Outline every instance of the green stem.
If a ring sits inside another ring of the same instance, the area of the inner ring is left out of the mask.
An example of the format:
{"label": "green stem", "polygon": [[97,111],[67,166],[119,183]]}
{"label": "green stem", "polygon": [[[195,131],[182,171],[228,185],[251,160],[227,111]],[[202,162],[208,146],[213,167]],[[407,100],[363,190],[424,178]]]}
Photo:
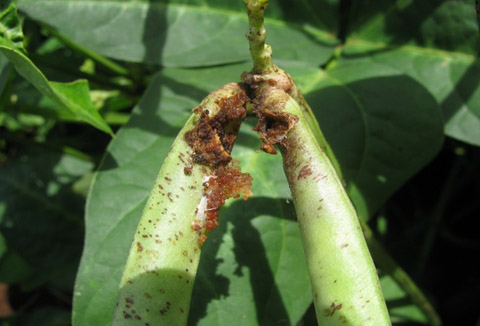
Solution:
{"label": "green stem", "polygon": [[46,25],[41,25],[46,28],[51,35],[55,37],[75,51],[91,59],[112,72],[118,75],[125,76],[129,76],[128,70],[124,67],[109,59],[93,51],[86,48],[60,33],[55,29]]}
{"label": "green stem", "polygon": [[428,258],[432,249],[437,235],[440,229],[442,221],[445,215],[445,210],[449,202],[454,186],[458,182],[457,178],[461,168],[461,162],[457,159],[446,181],[443,190],[438,199],[438,203],[433,212],[429,226],[422,245],[418,260],[417,274],[420,279],[423,275],[424,271],[428,261]]}
{"label": "green stem", "polygon": [[247,6],[247,10],[249,22],[249,28],[246,36],[249,42],[251,55],[254,65],[253,72],[261,74],[267,73],[275,67],[272,60],[272,50],[270,46],[265,43],[266,37],[266,32],[264,24],[264,12],[268,4],[269,0],[245,0]]}
{"label": "green stem", "polygon": [[434,308],[421,290],[410,277],[396,262],[388,253],[374,236],[372,231],[366,222],[360,219],[363,231],[370,251],[374,260],[382,271],[390,275],[408,295],[414,304],[422,310],[429,322],[428,324],[432,326],[441,326],[441,320]]}
{"label": "green stem", "polygon": [[99,74],[88,74],[77,69],[71,65],[60,62],[50,60],[44,56],[37,55],[33,53],[29,56],[35,63],[68,73],[78,78],[83,78],[94,84],[101,87],[105,87],[111,89],[117,89],[126,93],[131,94],[133,91],[132,87],[127,84],[123,84]]}

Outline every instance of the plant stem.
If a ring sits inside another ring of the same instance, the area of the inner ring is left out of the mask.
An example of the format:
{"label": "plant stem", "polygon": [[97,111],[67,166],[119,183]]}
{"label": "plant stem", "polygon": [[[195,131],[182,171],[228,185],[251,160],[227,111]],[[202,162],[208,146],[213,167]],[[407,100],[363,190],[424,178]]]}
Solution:
{"label": "plant stem", "polygon": [[270,46],[265,43],[266,37],[266,32],[264,24],[264,12],[268,4],[269,0],[245,0],[247,6],[247,10],[249,22],[249,28],[246,36],[249,42],[251,56],[254,64],[253,71],[254,73],[263,74],[267,73],[275,67],[272,60],[272,50]]}
{"label": "plant stem", "polygon": [[423,275],[424,271],[427,264],[430,253],[434,245],[436,237],[441,227],[442,221],[445,215],[445,210],[449,203],[454,187],[458,181],[458,175],[462,165],[460,161],[456,160],[454,165],[449,174],[439,198],[430,220],[428,229],[425,236],[418,258],[417,274],[420,279]]}
{"label": "plant stem", "polygon": [[421,309],[427,318],[431,326],[441,326],[441,320],[434,308],[421,290],[410,277],[396,262],[388,253],[374,235],[367,223],[360,219],[360,222],[369,248],[373,258],[381,270],[391,276],[407,294],[415,305]]}
{"label": "plant stem", "polygon": [[66,45],[73,49],[73,50],[98,63],[102,66],[106,68],[115,74],[123,76],[129,76],[128,70],[124,67],[109,59],[75,42],[69,38],[64,35],[60,33],[55,29],[46,25],[41,25],[47,29],[50,34],[58,39]]}
{"label": "plant stem", "polygon": [[71,65],[66,64],[62,62],[58,62],[50,60],[49,61],[47,57],[38,55],[31,53],[30,58],[36,63],[48,67],[61,71],[68,73],[78,78],[82,78],[86,79],[93,84],[95,84],[101,88],[116,89],[128,94],[131,94],[133,91],[132,87],[127,84],[123,84],[116,81],[112,79],[99,74],[88,74],[77,69]]}

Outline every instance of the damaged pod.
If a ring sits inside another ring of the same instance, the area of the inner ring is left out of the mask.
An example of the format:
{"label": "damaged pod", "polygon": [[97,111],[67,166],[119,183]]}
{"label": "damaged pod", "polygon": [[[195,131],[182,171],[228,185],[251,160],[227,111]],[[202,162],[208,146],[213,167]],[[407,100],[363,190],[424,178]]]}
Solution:
{"label": "damaged pod", "polygon": [[[186,325],[193,286],[201,251],[201,244],[206,240],[206,232],[217,225],[217,211],[227,198],[242,196],[246,198],[250,195],[251,177],[233,166],[230,154],[238,129],[246,114],[245,104],[247,100],[245,92],[239,84],[231,83],[215,91],[205,98],[184,126],[175,140],[161,168],[138,225],[121,280],[119,296],[112,322],[112,326],[143,325],[141,326]],[[236,186],[227,180],[240,183]],[[219,183],[212,180],[223,181]]]}
{"label": "damaged pod", "polygon": [[292,193],[311,281],[318,325],[391,325],[375,267],[369,252],[355,211],[342,184],[326,154],[319,145],[308,121],[304,116],[303,109],[292,97],[280,89],[269,86],[264,87],[260,86],[257,97],[259,101],[257,108],[259,123],[256,128],[259,132],[268,153],[276,143],[282,152],[285,173]]}

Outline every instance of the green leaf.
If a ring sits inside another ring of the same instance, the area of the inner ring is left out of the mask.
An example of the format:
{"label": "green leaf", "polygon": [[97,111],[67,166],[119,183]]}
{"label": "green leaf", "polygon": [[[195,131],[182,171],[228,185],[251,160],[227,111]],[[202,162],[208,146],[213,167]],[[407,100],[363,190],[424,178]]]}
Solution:
{"label": "green leaf", "polygon": [[415,79],[430,91],[442,108],[445,121],[445,134],[456,139],[475,145],[480,146],[480,63],[476,57],[480,50],[479,26],[475,12],[475,4],[474,0],[460,1],[399,1],[393,4],[375,0],[375,5],[365,6],[358,1],[354,2],[351,28],[352,34],[347,40],[344,53],[344,60],[356,62],[371,61],[388,66],[400,73]]}
{"label": "green leaf", "polygon": [[480,40],[478,36],[479,28],[476,20],[475,1],[471,0],[456,1],[452,0],[417,1],[413,0],[401,0],[391,1],[371,0],[367,2],[360,0],[353,0],[349,25],[349,39],[361,40],[398,46],[403,45],[410,45],[425,48],[436,48],[454,52],[460,52],[468,54],[477,54],[480,49]]}
{"label": "green leaf", "polygon": [[[81,176],[93,168],[93,164],[70,156],[46,152],[39,149],[32,149],[0,168],[0,231],[4,237],[9,251],[4,258],[10,253],[10,261],[16,261],[15,266],[22,266],[26,262],[33,270],[35,280],[30,281],[39,284],[47,282],[63,289],[69,289],[72,285],[83,243],[82,213],[84,202],[84,198],[73,193],[70,186]],[[7,265],[7,272],[12,269]]]}
{"label": "green leaf", "polygon": [[[187,67],[213,65],[244,61],[249,59],[247,42],[244,36],[248,25],[243,1],[214,1],[207,4],[202,1],[174,1],[170,2],[126,1],[117,1],[71,0],[67,1],[37,0],[24,0],[19,2],[19,8],[31,18],[56,28],[76,42],[108,57],[127,61],[151,63],[166,66],[182,66]],[[325,62],[333,52],[337,42],[333,34],[321,31],[318,26],[333,25],[336,17],[337,2],[333,0],[329,6],[307,1],[292,7],[286,0],[276,4],[273,0],[271,10],[275,17],[282,15],[296,20],[299,24],[287,23],[277,18],[267,19],[268,41],[273,46],[276,59],[305,61],[317,66]],[[313,8],[327,9],[317,16]],[[299,17],[306,17],[303,22]]]}
{"label": "green leaf", "polygon": [[20,47],[23,36],[19,30],[20,24],[16,15],[13,1],[9,1],[9,7],[3,9],[0,18],[0,27],[1,31],[0,38],[0,51],[8,60],[12,62],[19,74],[35,86],[41,93],[50,98],[63,108],[69,110],[82,120],[103,131],[112,135],[114,134],[108,125],[96,110],[90,99],[88,83],[84,80],[80,80],[70,83],[63,83],[49,82],[44,75],[24,53],[23,47]]}
{"label": "green leaf", "polygon": [[392,323],[401,325],[404,324],[427,325],[428,321],[424,314],[416,305],[412,303],[407,294],[395,281],[390,275],[383,275],[380,279],[382,289],[387,305]]}
{"label": "green leaf", "polygon": [[366,61],[345,63],[326,72],[318,70],[301,76],[299,83],[307,101],[311,105],[323,131],[338,159],[347,183],[347,190],[360,216],[368,218],[410,177],[431,160],[441,147],[443,138],[442,133],[443,124],[441,112],[435,100],[423,86],[414,80],[401,74],[387,66]]}
{"label": "green leaf", "polygon": [[8,0],[4,1],[0,4],[0,39],[2,39],[6,42],[13,48],[23,53],[27,53],[26,52],[23,46],[23,34],[16,12],[16,0]]}
{"label": "green leaf", "polygon": [[[233,318],[240,325],[275,325],[281,321],[294,325],[301,317],[311,301],[311,295],[307,273],[292,205],[285,202],[289,191],[283,173],[279,156],[269,156],[256,150],[261,143],[252,130],[252,125],[245,125],[240,134],[233,156],[241,161],[242,170],[251,173],[254,179],[253,190],[257,197],[246,202],[240,201],[231,202],[221,212],[221,226],[211,233],[203,250],[198,276],[195,286],[190,325],[222,325]],[[154,78],[150,87],[133,112],[131,120],[119,132],[111,144],[89,194],[86,216],[87,233],[85,246],[75,288],[74,307],[74,325],[108,325],[114,308],[121,274],[126,260],[135,229],[156,176],[171,143],[191,111],[209,91],[238,78],[238,73],[249,67],[236,65],[213,69],[189,70],[165,70]]]}
{"label": "green leaf", "polygon": [[11,68],[9,63],[7,59],[0,53],[0,98],[1,98],[5,85],[6,85]]}

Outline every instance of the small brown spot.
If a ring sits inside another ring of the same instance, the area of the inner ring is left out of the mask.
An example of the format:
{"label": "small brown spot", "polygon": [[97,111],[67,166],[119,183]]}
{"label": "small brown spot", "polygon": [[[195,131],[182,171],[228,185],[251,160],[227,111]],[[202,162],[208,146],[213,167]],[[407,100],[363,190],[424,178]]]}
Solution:
{"label": "small brown spot", "polygon": [[192,166],[185,166],[184,169],[184,174],[187,175],[191,175],[192,173],[192,168],[193,170]]}
{"label": "small brown spot", "polygon": [[152,297],[150,293],[146,292],[143,294],[149,299],[153,298]]}
{"label": "small brown spot", "polygon": [[125,319],[130,319],[133,317],[125,311],[123,311],[123,315]]}
{"label": "small brown spot", "polygon": [[128,297],[125,298],[126,303],[130,304],[134,304],[134,303],[133,299],[132,299]]}
{"label": "small brown spot", "polygon": [[188,253],[185,249],[182,253],[184,257],[185,255],[185,258],[188,254]]}
{"label": "small brown spot", "polygon": [[140,242],[138,242],[136,243],[137,247],[137,252],[139,252],[143,251],[143,247]]}
{"label": "small brown spot", "polygon": [[307,165],[305,165],[300,171],[298,174],[297,179],[297,180],[304,179],[308,176],[312,174],[312,172],[309,166]]}
{"label": "small brown spot", "polygon": [[159,292],[163,294],[165,293],[165,290],[164,289],[160,289]]}
{"label": "small brown spot", "polygon": [[350,244],[346,243],[341,245],[341,249],[347,248],[349,245]]}
{"label": "small brown spot", "polygon": [[183,308],[180,307],[179,309],[181,313],[185,313],[184,312]]}
{"label": "small brown spot", "polygon": [[137,315],[135,315],[135,319],[140,320],[142,319],[141,316]]}
{"label": "small brown spot", "polygon": [[165,180],[169,182],[171,182],[171,178],[167,177],[165,177]]}

